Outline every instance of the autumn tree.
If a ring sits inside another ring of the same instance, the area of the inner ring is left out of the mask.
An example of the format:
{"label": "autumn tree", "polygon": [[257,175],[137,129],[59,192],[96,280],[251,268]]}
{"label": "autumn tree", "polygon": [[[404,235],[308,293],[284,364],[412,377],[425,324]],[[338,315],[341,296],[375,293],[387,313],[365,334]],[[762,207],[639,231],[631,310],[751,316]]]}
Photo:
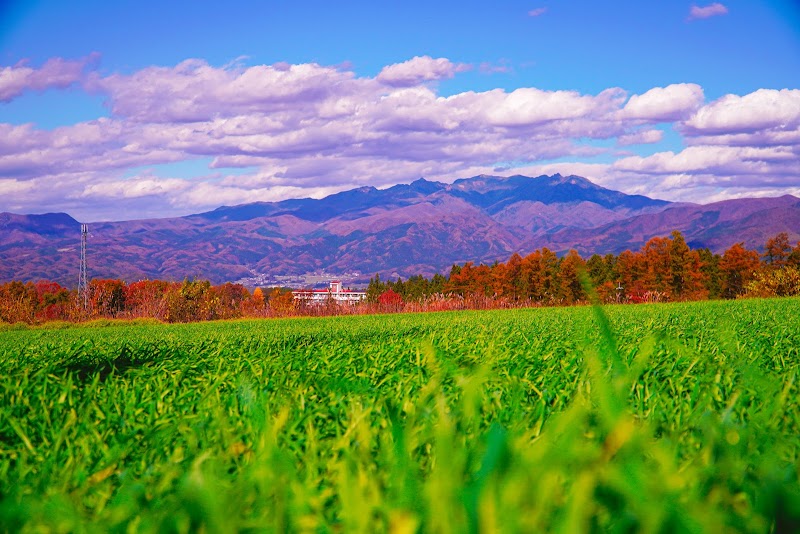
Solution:
{"label": "autumn tree", "polygon": [[402,310],[403,300],[401,295],[392,289],[387,289],[379,296],[378,301],[382,311],[389,311],[396,312]]}
{"label": "autumn tree", "polygon": [[116,279],[92,279],[89,283],[89,299],[91,312],[93,316],[106,317],[114,317],[125,308],[125,285],[124,281]]}
{"label": "autumn tree", "polygon": [[719,267],[722,278],[722,295],[726,298],[735,298],[743,293],[746,286],[753,278],[760,265],[758,252],[746,249],[742,242],[735,244],[725,251],[719,263]]}
{"label": "autumn tree", "polygon": [[70,291],[59,284],[51,281],[39,281],[34,284],[37,294],[37,300],[36,319],[45,321],[60,320],[66,320],[70,318],[72,314],[71,305],[71,296]]}
{"label": "autumn tree", "polygon": [[670,258],[670,248],[671,242],[668,238],[658,237],[654,237],[647,241],[641,251],[645,262],[645,272],[642,281],[645,291],[669,294],[670,290],[670,284],[672,280],[672,274]]}
{"label": "autumn tree", "polygon": [[559,263],[559,277],[560,295],[566,304],[572,304],[586,299],[586,295],[580,279],[586,268],[586,263],[575,250],[570,250]]}
{"label": "autumn tree", "polygon": [[560,283],[558,276],[560,260],[554,252],[545,247],[524,257],[521,265],[522,285],[526,291],[525,297],[537,302],[548,304],[555,304],[562,297]]}
{"label": "autumn tree", "polygon": [[746,296],[757,297],[783,297],[796,296],[800,295],[800,268],[792,266],[781,269],[775,269],[761,270],[755,273],[754,278],[746,285]]}
{"label": "autumn tree", "polygon": [[622,297],[635,301],[639,300],[646,290],[643,281],[647,268],[643,254],[626,250],[618,256],[614,269],[614,276],[617,282],[623,289]]}
{"label": "autumn tree", "polygon": [[788,265],[796,267],[800,267],[800,241],[798,241],[795,246],[792,250],[789,256],[788,261]]}
{"label": "autumn tree", "polygon": [[256,309],[260,309],[264,307],[265,302],[265,298],[262,290],[260,287],[256,287],[253,292],[253,303]]}
{"label": "autumn tree", "polygon": [[471,279],[468,285],[470,294],[474,296],[494,296],[492,275],[490,267],[484,264],[480,264],[471,271]]}
{"label": "autumn tree", "polygon": [[559,276],[560,260],[556,254],[545,246],[541,251],[539,262],[540,267],[537,288],[537,292],[541,297],[541,302],[551,304],[555,304],[563,295]]}
{"label": "autumn tree", "polygon": [[294,315],[296,312],[296,302],[293,293],[289,290],[285,290],[276,287],[270,292],[268,302],[271,313],[279,317],[285,317]]}
{"label": "autumn tree", "polygon": [[503,295],[508,297],[515,301],[518,301],[526,298],[526,290],[523,284],[522,264],[523,260],[521,256],[515,252],[506,263],[505,267],[503,286]]}
{"label": "autumn tree", "polygon": [[462,296],[469,294],[472,277],[473,262],[466,262],[463,266],[455,265],[451,267],[450,275],[444,290],[448,293]]}
{"label": "autumn tree", "polygon": [[19,281],[13,281],[0,286],[0,321],[8,323],[24,322],[33,323],[38,302],[36,287],[31,282],[23,283]]}
{"label": "autumn tree", "polygon": [[213,297],[212,301],[214,305],[211,311],[211,319],[228,319],[242,317],[244,303],[251,297],[244,285],[227,282],[226,283],[211,287],[210,293]]}
{"label": "autumn tree", "polygon": [[512,292],[509,282],[507,264],[496,262],[491,267],[491,286],[490,295],[500,298],[512,299]]}
{"label": "autumn tree", "polygon": [[208,280],[186,279],[179,285],[172,285],[165,295],[166,312],[165,319],[170,322],[187,322],[205,320],[210,319],[210,309],[214,304],[207,299],[211,284]]}
{"label": "autumn tree", "polygon": [[765,247],[765,252],[762,256],[767,264],[774,268],[782,268],[786,266],[792,251],[789,241],[788,233],[782,232],[767,240]]}
{"label": "autumn tree", "polygon": [[160,319],[164,319],[166,314],[166,308],[165,295],[170,288],[176,284],[161,280],[141,280],[128,284],[125,288],[125,306],[126,312],[129,317],[148,317]]}
{"label": "autumn tree", "polygon": [[255,316],[259,317],[264,315],[266,308],[266,298],[263,289],[257,286],[250,297],[245,299],[242,304],[242,314],[246,316]]}

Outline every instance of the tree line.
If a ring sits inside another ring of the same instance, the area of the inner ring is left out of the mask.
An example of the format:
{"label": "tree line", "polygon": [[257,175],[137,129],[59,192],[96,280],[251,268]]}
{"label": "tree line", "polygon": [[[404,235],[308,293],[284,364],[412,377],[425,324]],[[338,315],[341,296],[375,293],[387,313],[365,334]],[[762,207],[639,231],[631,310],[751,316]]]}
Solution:
{"label": "tree line", "polygon": [[216,286],[205,280],[186,280],[179,282],[144,280],[127,284],[119,279],[92,279],[89,284],[87,303],[75,291],[50,281],[26,282],[14,281],[0,285],[0,323],[38,323],[50,321],[78,321],[102,318],[152,318],[166,322],[182,322],[249,317],[272,317],[408,311],[431,311],[455,309],[571,305],[589,302],[591,290],[602,303],[635,303],[800,295],[800,241],[792,247],[787,233],[780,233],[767,241],[761,254],[737,242],[720,255],[706,248],[691,249],[680,232],[674,232],[668,237],[653,237],[638,251],[626,251],[619,254],[593,255],[586,260],[573,250],[561,257],[545,247],[524,256],[514,253],[505,263],[453,265],[448,275],[420,276],[384,281],[377,274],[369,282],[366,301],[354,306],[341,306],[331,300],[321,306],[298,303],[288,288],[256,288],[251,292],[241,284],[227,283]]}
{"label": "tree line", "polygon": [[787,296],[800,294],[800,242],[791,247],[787,233],[780,233],[766,242],[763,254],[748,249],[741,243],[735,244],[721,254],[714,254],[708,248],[691,249],[680,232],[675,231],[668,237],[653,237],[638,251],[626,251],[619,254],[593,255],[586,260],[572,249],[562,258],[547,248],[536,250],[524,257],[515,253],[504,263],[497,262],[491,265],[468,263],[453,266],[448,276],[435,275],[432,279],[412,275],[408,280],[384,281],[378,276],[371,278],[367,291],[368,300],[374,302],[387,291],[391,291],[408,303],[420,303],[441,297],[486,302],[488,306],[496,307],[526,305],[570,305],[589,301],[586,280],[602,303],[634,303],[736,298],[742,296]]}

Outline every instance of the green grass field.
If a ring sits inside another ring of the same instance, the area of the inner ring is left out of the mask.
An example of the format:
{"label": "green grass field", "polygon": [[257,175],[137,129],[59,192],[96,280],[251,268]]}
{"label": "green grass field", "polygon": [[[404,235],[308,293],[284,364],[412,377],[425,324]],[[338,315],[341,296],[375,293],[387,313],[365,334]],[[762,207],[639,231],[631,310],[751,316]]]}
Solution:
{"label": "green grass field", "polygon": [[207,531],[422,532],[550,531],[563,532],[784,531],[800,529],[800,410],[797,405],[800,358],[800,299],[787,299],[595,308],[573,308],[205,323],[186,325],[141,325],[0,331],[0,528],[4,531]]}

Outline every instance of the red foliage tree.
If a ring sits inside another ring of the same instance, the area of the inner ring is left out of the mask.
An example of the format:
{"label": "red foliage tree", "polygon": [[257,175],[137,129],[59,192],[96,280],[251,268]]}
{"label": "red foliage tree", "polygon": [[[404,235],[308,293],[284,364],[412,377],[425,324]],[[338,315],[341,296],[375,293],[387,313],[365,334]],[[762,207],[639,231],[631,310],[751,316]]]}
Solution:
{"label": "red foliage tree", "polygon": [[403,300],[401,296],[392,289],[388,289],[379,296],[378,301],[380,307],[382,311],[400,311],[403,304]]}
{"label": "red foliage tree", "polygon": [[127,314],[131,317],[150,317],[160,319],[165,319],[166,305],[164,299],[165,294],[173,284],[169,282],[158,280],[142,280],[127,285],[125,289],[125,304]]}
{"label": "red foliage tree", "polygon": [[69,319],[71,315],[70,304],[70,291],[55,282],[42,280],[35,283],[38,301],[36,316],[37,320],[45,321],[60,320],[65,320]]}

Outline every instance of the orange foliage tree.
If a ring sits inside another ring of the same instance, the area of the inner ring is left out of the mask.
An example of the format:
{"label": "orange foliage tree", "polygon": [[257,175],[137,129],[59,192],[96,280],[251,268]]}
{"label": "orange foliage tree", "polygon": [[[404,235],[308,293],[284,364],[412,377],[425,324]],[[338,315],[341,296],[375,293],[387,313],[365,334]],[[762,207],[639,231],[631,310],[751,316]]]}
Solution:
{"label": "orange foliage tree", "polygon": [[765,247],[765,251],[763,257],[768,265],[774,268],[782,268],[786,266],[789,260],[792,250],[789,240],[788,233],[782,232],[767,240]]}
{"label": "orange foliage tree", "polygon": [[125,289],[125,301],[126,313],[131,317],[150,317],[160,319],[166,319],[166,303],[164,298],[166,293],[174,284],[160,280],[141,280],[127,285]]}
{"label": "orange foliage tree", "polygon": [[759,256],[757,252],[745,248],[742,242],[735,244],[725,251],[719,263],[719,267],[722,278],[722,293],[725,298],[734,298],[742,294],[746,286],[753,278],[760,267]]}
{"label": "orange foliage tree", "polygon": [[125,284],[122,280],[110,279],[92,279],[89,283],[89,298],[91,315],[95,317],[114,317],[124,309],[125,305]]}
{"label": "orange foliage tree", "polygon": [[269,296],[269,306],[271,313],[279,317],[283,317],[295,315],[297,308],[293,293],[290,291],[282,291],[279,287],[272,290]]}

